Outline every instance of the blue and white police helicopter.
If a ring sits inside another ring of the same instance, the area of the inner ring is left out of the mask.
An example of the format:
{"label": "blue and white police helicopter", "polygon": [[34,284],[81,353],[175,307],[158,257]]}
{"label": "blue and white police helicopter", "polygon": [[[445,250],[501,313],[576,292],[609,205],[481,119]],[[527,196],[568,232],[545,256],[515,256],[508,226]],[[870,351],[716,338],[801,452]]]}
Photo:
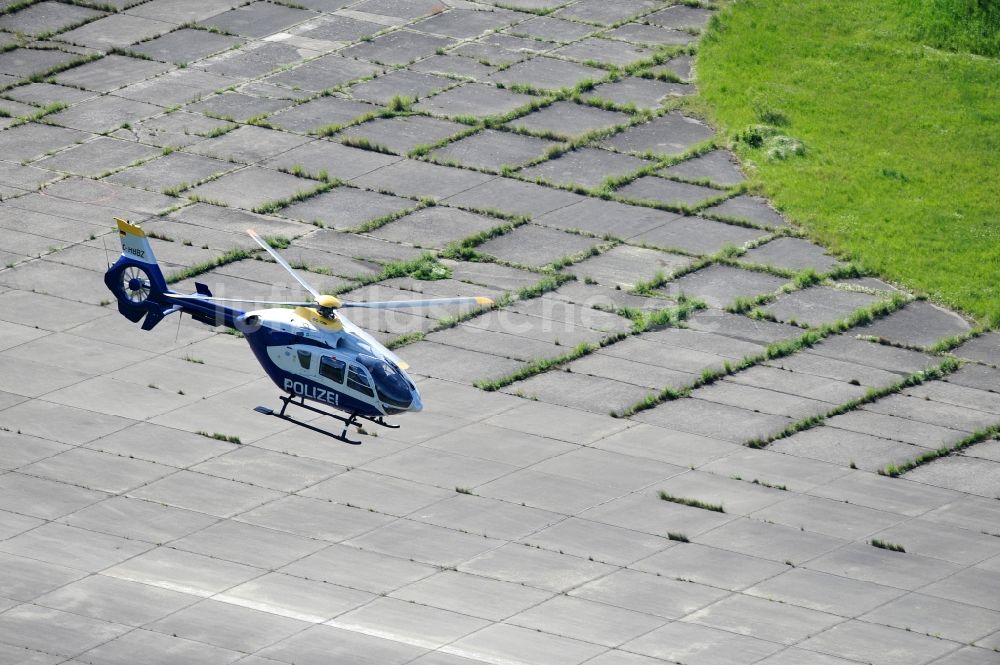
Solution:
{"label": "blue and white police helicopter", "polygon": [[[273,257],[314,299],[307,302],[266,301],[214,297],[206,285],[196,282],[196,294],[180,294],[169,289],[143,229],[123,219],[116,219],[122,246],[122,255],[105,273],[104,282],[117,299],[119,312],[134,323],[142,320],[142,330],[150,330],[171,313],[187,313],[195,320],[214,326],[224,325],[243,333],[258,361],[284,394],[280,396],[283,406],[278,413],[267,407],[256,407],[257,412],[273,415],[351,444],[361,443],[346,437],[350,425],[361,426],[360,419],[395,428],[384,420],[385,416],[423,409],[419,391],[405,371],[409,365],[342,314],[347,308],[392,309],[444,305],[490,305],[494,302],[486,296],[374,302],[347,301],[321,293],[302,278],[265,240],[252,230],[247,231],[252,239]],[[289,403],[341,421],[345,425],[339,436],[295,419],[285,414]],[[245,311],[220,303],[226,302],[281,306]],[[306,403],[306,400],[347,413],[346,417]]]}

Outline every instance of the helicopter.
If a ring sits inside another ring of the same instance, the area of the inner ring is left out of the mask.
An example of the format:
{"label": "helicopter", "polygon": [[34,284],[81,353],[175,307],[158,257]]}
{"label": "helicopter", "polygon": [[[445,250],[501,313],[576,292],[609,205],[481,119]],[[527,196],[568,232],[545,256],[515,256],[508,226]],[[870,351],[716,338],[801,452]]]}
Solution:
{"label": "helicopter", "polygon": [[[204,283],[195,282],[196,293],[181,294],[169,288],[144,230],[127,220],[116,218],[122,249],[119,259],[105,271],[104,282],[117,299],[118,311],[132,323],[142,320],[141,329],[149,331],[170,314],[188,313],[193,319],[211,326],[225,326],[241,332],[264,371],[282,391],[280,412],[260,405],[254,411],[272,415],[353,445],[362,443],[347,436],[352,425],[362,430],[360,419],[393,429],[399,427],[384,420],[387,416],[422,410],[420,393],[406,371],[408,364],[345,316],[343,310],[351,308],[391,309],[446,305],[493,305],[488,297],[465,297],[385,301],[349,301],[317,291],[269,243],[252,229],[246,232],[313,297],[311,301],[272,301],[215,297]],[[343,422],[343,430],[339,434],[322,429],[285,414],[290,404]],[[240,303],[273,307],[244,311],[223,303]]]}

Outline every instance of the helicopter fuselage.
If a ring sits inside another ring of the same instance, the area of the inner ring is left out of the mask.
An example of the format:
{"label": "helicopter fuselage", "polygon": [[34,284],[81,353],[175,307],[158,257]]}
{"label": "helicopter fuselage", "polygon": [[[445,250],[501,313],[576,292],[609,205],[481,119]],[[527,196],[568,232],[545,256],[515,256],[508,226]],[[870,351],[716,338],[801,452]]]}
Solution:
{"label": "helicopter fuselage", "polygon": [[275,384],[284,392],[350,413],[371,417],[376,417],[421,410],[422,404],[417,388],[405,371],[365,341],[359,329],[342,315],[332,318],[321,315],[316,309],[301,307],[295,309],[277,308],[246,312],[237,323],[262,367]]}

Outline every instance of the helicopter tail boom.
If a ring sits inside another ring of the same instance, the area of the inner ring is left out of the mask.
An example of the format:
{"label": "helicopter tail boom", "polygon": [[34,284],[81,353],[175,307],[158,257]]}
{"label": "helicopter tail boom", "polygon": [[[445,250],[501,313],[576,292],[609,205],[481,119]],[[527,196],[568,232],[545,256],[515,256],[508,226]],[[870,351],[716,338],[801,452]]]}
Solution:
{"label": "helicopter tail boom", "polygon": [[133,323],[142,320],[142,330],[150,330],[167,316],[176,312],[186,312],[199,321],[212,325],[236,326],[236,319],[244,312],[203,300],[203,296],[211,294],[204,285],[197,285],[198,293],[189,298],[170,290],[145,232],[140,227],[125,220],[116,218],[122,249],[121,254],[116,262],[108,267],[104,277],[105,284],[116,298],[119,312]]}

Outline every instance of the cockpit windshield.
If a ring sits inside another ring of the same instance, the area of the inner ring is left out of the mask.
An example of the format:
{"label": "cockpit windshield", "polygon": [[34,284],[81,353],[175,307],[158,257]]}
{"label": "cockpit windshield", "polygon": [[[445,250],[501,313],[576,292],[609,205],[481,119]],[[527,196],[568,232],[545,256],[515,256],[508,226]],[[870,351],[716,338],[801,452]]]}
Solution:
{"label": "cockpit windshield", "polygon": [[412,401],[411,386],[399,368],[391,362],[360,353],[356,359],[367,368],[374,380],[376,389],[380,400],[387,405],[402,409],[408,408]]}

